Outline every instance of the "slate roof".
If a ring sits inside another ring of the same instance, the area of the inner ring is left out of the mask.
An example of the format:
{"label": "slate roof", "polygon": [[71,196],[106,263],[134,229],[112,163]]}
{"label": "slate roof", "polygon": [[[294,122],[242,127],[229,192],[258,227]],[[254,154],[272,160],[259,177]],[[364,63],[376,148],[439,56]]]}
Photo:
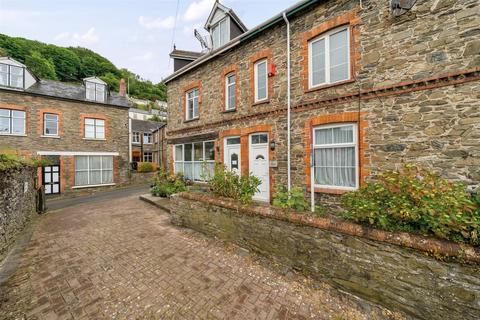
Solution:
{"label": "slate roof", "polygon": [[85,91],[85,87],[81,85],[70,84],[57,81],[47,80],[40,80],[25,90],[14,90],[7,88],[0,88],[9,91],[23,92],[52,97],[79,101],[84,102],[90,102],[107,105],[129,108],[130,107],[130,103],[126,97],[122,97],[117,93],[113,92],[109,92],[106,102],[91,101],[86,99]]}
{"label": "slate roof", "polygon": [[152,132],[157,130],[165,126],[166,125],[165,123],[146,120],[140,120],[132,119],[132,132]]}

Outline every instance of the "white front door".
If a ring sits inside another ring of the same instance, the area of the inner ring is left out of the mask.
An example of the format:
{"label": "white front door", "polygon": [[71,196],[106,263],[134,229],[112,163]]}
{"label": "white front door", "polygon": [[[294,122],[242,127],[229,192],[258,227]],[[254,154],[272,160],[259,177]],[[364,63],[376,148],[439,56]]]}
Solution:
{"label": "white front door", "polygon": [[254,195],[253,199],[255,200],[269,202],[270,198],[269,181],[269,160],[268,137],[268,133],[261,133],[259,134],[253,134],[250,136],[249,159],[249,163],[250,173],[260,179],[262,183],[259,187],[259,191]]}
{"label": "white front door", "polygon": [[241,154],[240,137],[230,137],[225,139],[224,150],[224,163],[227,168],[232,171],[240,175],[241,173]]}

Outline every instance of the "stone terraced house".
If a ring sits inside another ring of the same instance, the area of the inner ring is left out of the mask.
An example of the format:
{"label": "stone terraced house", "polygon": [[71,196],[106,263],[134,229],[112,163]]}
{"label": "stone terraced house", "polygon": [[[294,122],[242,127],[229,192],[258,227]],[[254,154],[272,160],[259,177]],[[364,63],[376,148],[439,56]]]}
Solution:
{"label": "stone terraced house", "polygon": [[[242,174],[250,172],[262,179],[262,185],[255,199],[269,202],[277,185],[301,186],[308,196],[312,186],[318,200],[334,201],[339,194],[359,188],[366,180],[385,170],[397,168],[404,163],[417,163],[426,168],[432,168],[445,177],[475,185],[480,184],[480,2],[476,0],[420,0],[409,10],[391,10],[391,0],[306,0],[301,1],[256,27],[246,30],[232,10],[216,2],[205,26],[209,34],[206,46],[213,47],[197,57],[191,53],[167,79],[169,118],[167,129],[169,168],[195,180],[202,180],[202,163],[218,161]],[[177,50],[173,57],[179,59],[182,52]],[[400,5],[409,1],[392,1]]]}
{"label": "stone terraced house", "polygon": [[125,88],[120,90],[124,94],[117,94],[109,91],[105,82],[95,77],[84,79],[83,85],[73,85],[54,81],[40,80],[22,64],[10,58],[0,58],[0,152],[15,152],[28,156],[39,156],[51,159],[51,165],[39,170],[39,182],[44,185],[46,194],[67,194],[83,188],[104,188],[126,183],[128,179],[129,141],[128,112],[130,105],[125,95]]}

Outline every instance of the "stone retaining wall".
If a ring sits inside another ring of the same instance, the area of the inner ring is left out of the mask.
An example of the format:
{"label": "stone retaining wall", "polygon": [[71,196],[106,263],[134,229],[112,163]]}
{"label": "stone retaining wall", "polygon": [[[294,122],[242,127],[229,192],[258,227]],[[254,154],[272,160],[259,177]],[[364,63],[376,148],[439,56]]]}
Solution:
{"label": "stone retaining wall", "polygon": [[[307,218],[303,215],[295,214],[286,214],[282,211],[262,206],[241,206],[229,200],[213,198],[207,195],[184,193],[171,198],[171,223],[191,228],[211,236],[232,242],[273,259],[282,264],[299,271],[316,280],[329,283],[333,286],[367,300],[421,319],[477,319],[480,312],[480,252],[479,248],[464,247],[444,241],[402,233],[391,233],[367,228],[351,223],[319,218]],[[431,251],[446,253],[464,259],[465,263],[439,261],[424,253]]]}
{"label": "stone retaining wall", "polygon": [[6,254],[10,245],[14,243],[19,233],[23,230],[27,223],[36,212],[36,193],[35,184],[36,168],[27,167],[22,169],[16,170],[0,171],[0,262]]}

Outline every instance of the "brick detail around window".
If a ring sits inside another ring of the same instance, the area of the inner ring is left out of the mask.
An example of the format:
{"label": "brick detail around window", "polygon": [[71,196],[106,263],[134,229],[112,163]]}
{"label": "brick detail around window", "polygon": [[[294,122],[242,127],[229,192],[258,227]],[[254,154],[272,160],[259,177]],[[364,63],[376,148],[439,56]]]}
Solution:
{"label": "brick detail around window", "polygon": [[85,138],[85,119],[88,118],[95,119],[104,120],[105,138],[106,139],[108,139],[109,135],[109,123],[108,119],[105,115],[99,114],[81,114],[80,117],[80,136],[82,139]]}
{"label": "brick detail around window", "polygon": [[60,191],[62,195],[65,191],[66,183],[66,167],[65,169],[66,162],[66,158],[65,156],[61,156],[59,157],[60,163]]}
{"label": "brick detail around window", "polygon": [[[306,147],[304,160],[306,164],[305,170],[306,186],[308,190],[310,190],[311,176],[310,158],[311,154],[311,146],[313,141],[312,132],[312,128],[319,125],[339,123],[356,123],[358,126],[358,141],[359,175],[359,185],[361,186],[370,172],[367,169],[370,163],[370,159],[364,155],[369,146],[365,141],[366,129],[368,127],[368,123],[365,118],[367,113],[348,112],[343,113],[324,115],[310,119],[305,122],[305,137]],[[315,192],[321,193],[338,194],[342,194],[347,192],[343,190],[324,188],[315,188]]]}
{"label": "brick detail around window", "polygon": [[[358,10],[352,10],[340,16],[330,19],[310,30],[305,32],[301,36],[302,54],[303,60],[302,58],[301,70],[303,86],[305,92],[313,91],[329,87],[336,86],[355,81],[356,73],[356,68],[359,64],[361,56],[359,49],[360,44],[359,39],[359,29],[356,27],[360,20],[356,14]],[[309,47],[308,49],[309,41],[330,30],[344,25],[349,25],[350,35],[350,79],[332,84],[328,84],[311,89],[309,87],[309,59],[308,58]]]}
{"label": "brick detail around window", "polygon": [[[220,132],[219,134],[219,138],[217,142],[220,147],[220,153],[219,157],[217,161],[224,163],[224,138],[230,137],[240,136],[241,150],[240,149],[241,156],[241,173],[244,174],[249,172],[249,138],[250,134],[257,133],[268,133],[269,141],[273,141],[275,137],[272,129],[272,125],[267,125],[263,124],[261,125],[256,125],[251,127],[238,129],[234,129]],[[274,193],[273,176],[274,174],[272,168],[269,169],[270,191],[270,197],[271,199]],[[269,150],[269,160],[272,161],[275,157],[275,150]]]}
{"label": "brick detail around window", "polygon": [[235,110],[239,107],[238,100],[239,102],[240,90],[240,82],[238,77],[239,75],[238,69],[239,70],[237,63],[223,68],[220,78],[220,82],[222,97],[221,105],[222,107],[221,111],[227,111],[226,108],[226,76],[231,74],[234,73],[236,77],[235,78]]}
{"label": "brick detail around window", "polygon": [[74,156],[68,156],[67,155],[66,160],[69,160],[70,164],[69,179],[69,183],[70,181],[69,187],[74,187],[75,185],[75,161]]}
{"label": "brick detail around window", "polygon": [[63,116],[62,111],[50,108],[44,108],[39,110],[38,111],[37,134],[40,136],[44,135],[44,114],[47,113],[52,114],[56,114],[58,117],[58,136],[61,136],[60,137],[64,135]]}
{"label": "brick detail around window", "polygon": [[118,158],[120,157],[116,156],[113,156],[113,183],[118,183],[118,161],[119,163]]}
{"label": "brick detail around window", "polygon": [[255,54],[249,58],[249,69],[250,91],[250,100],[252,106],[260,104],[268,103],[272,96],[273,92],[273,77],[267,77],[268,85],[268,98],[264,101],[255,104],[255,83],[254,74],[255,76],[254,67],[255,63],[263,59],[267,59],[267,73],[269,67],[272,62],[273,64],[273,58],[272,49],[265,49]]}
{"label": "brick detail around window", "polygon": [[[185,122],[196,120],[200,118],[201,107],[203,98],[203,93],[201,81],[194,81],[183,87],[182,91],[183,95],[182,100],[182,104],[183,118]],[[186,107],[186,95],[188,91],[193,90],[193,89],[197,89],[199,90],[198,109],[198,117],[194,119],[187,120]]]}
{"label": "brick detail around window", "polygon": [[25,111],[25,118],[26,116],[25,125],[25,135],[28,135],[29,131],[30,123],[30,114],[25,106],[23,106],[12,104],[4,103],[0,102],[0,109],[8,109],[12,110]]}

